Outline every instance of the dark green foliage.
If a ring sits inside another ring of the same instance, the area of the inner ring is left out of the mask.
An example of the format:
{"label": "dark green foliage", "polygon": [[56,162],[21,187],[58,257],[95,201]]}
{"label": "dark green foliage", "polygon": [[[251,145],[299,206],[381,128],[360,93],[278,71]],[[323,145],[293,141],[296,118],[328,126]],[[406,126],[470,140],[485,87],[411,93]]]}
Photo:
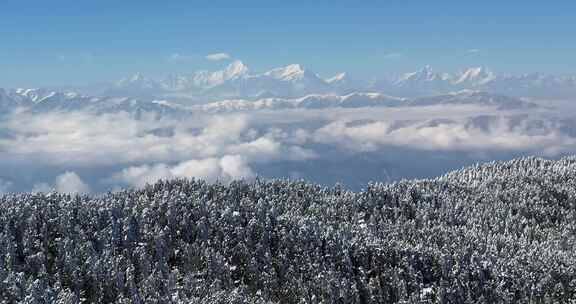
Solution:
{"label": "dark green foliage", "polygon": [[569,303],[576,298],[576,157],[557,161],[527,158],[504,163],[494,163],[457,171],[434,180],[409,181],[392,184],[370,184],[363,192],[355,193],[336,187],[329,189],[302,182],[274,181],[223,185],[181,180],[161,182],[141,190],[112,193],[98,197],[83,197],[55,194],[19,194],[0,197],[0,302],[5,303],[412,303]]}

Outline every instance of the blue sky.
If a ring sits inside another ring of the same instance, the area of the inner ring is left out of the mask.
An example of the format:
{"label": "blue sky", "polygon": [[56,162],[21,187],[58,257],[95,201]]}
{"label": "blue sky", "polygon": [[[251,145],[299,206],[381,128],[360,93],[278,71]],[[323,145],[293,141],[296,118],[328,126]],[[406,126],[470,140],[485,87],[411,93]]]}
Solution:
{"label": "blue sky", "polygon": [[469,66],[484,65],[501,72],[520,73],[537,71],[567,74],[576,73],[576,1],[458,1],[205,1],[100,0],[96,1],[44,0],[2,0],[0,12],[0,87],[89,83],[116,79],[130,73],[160,74],[216,68],[227,63],[205,60],[207,54],[223,52],[243,61],[255,72],[292,63],[299,63],[326,76],[342,70],[366,78],[413,70],[427,64],[438,70],[453,71]]}

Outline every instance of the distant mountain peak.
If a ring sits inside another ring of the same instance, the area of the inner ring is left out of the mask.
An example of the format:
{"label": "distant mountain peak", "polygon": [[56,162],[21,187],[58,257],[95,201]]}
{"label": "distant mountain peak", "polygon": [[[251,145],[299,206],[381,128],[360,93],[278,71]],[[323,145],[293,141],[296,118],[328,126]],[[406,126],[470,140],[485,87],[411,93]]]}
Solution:
{"label": "distant mountain peak", "polygon": [[300,64],[292,64],[272,69],[262,73],[251,73],[248,67],[240,60],[235,60],[221,70],[213,71],[195,71],[189,74],[177,75],[170,75],[164,78],[148,78],[141,73],[137,73],[118,82],[112,87],[108,87],[99,95],[137,97],[142,99],[171,97],[176,96],[182,100],[187,99],[202,102],[239,98],[252,99],[265,96],[272,97],[296,98],[311,94],[347,94],[357,91],[373,91],[407,97],[420,97],[438,94],[443,94],[464,89],[476,89],[522,97],[549,96],[572,97],[576,92],[576,76],[559,76],[537,73],[517,75],[496,74],[486,67],[470,67],[455,73],[445,73],[434,70],[431,65],[426,65],[416,71],[396,77],[391,77],[370,83],[350,77],[345,71],[328,78],[324,78]]}
{"label": "distant mountain peak", "polygon": [[34,103],[39,102],[44,99],[48,97],[51,97],[55,92],[50,91],[45,89],[37,88],[32,88],[26,89],[20,88],[15,90],[16,94],[29,99]]}
{"label": "distant mountain peak", "polygon": [[142,73],[138,72],[134,74],[129,80],[129,81],[134,82],[142,81],[146,79],[145,78]]}
{"label": "distant mountain peak", "polygon": [[404,74],[395,82],[398,84],[403,84],[411,82],[425,82],[444,81],[448,81],[452,78],[450,74],[444,73],[440,74],[435,72],[430,65],[427,65],[418,71]]}
{"label": "distant mountain peak", "polygon": [[307,72],[303,66],[299,64],[291,64],[284,67],[272,69],[264,74],[277,79],[286,80],[294,80],[303,77]]}
{"label": "distant mountain peak", "polygon": [[230,79],[241,77],[247,75],[249,70],[247,66],[241,61],[239,60],[235,60],[226,67],[225,72],[225,78]]}
{"label": "distant mountain peak", "polygon": [[486,94],[488,93],[480,90],[468,89],[463,89],[461,90],[447,93],[449,94],[447,95],[473,95],[482,94]]}
{"label": "distant mountain peak", "polygon": [[122,79],[118,82],[117,81],[117,86],[121,87],[125,87],[129,86],[145,88],[155,88],[158,84],[153,80],[143,75],[143,74],[139,72],[134,74],[133,75]]}
{"label": "distant mountain peak", "polygon": [[434,70],[430,65],[425,65],[416,75],[422,76],[427,79],[435,77],[437,75]]}
{"label": "distant mountain peak", "polygon": [[456,84],[461,84],[480,85],[484,84],[495,79],[496,77],[494,73],[488,69],[481,67],[472,67],[474,68],[469,68],[460,73],[460,74],[454,82]]}
{"label": "distant mountain peak", "polygon": [[325,80],[327,83],[331,84],[344,82],[348,77],[346,72],[341,72],[332,77]]}
{"label": "distant mountain peak", "polygon": [[304,67],[300,64],[291,64],[284,67],[284,68],[287,73],[302,73],[305,71]]}

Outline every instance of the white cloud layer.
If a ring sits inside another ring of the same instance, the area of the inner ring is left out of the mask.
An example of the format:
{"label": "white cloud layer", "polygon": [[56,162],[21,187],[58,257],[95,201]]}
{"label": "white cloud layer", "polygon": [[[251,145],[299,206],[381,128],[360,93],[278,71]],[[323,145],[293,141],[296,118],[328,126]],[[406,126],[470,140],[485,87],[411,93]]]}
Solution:
{"label": "white cloud layer", "polygon": [[0,194],[1,194],[9,192],[13,185],[12,182],[7,181],[0,179]]}
{"label": "white cloud layer", "polygon": [[[12,136],[0,140],[4,155],[0,161],[0,165],[20,163],[24,166],[39,166],[51,168],[80,168],[85,169],[106,167],[115,168],[127,168],[118,173],[109,172],[113,176],[110,180],[139,187],[159,179],[195,177],[213,181],[219,180],[226,182],[235,179],[248,179],[255,176],[250,164],[260,164],[283,160],[299,161],[316,157],[315,152],[299,146],[295,141],[285,140],[290,136],[285,133],[254,129],[249,118],[244,115],[197,117],[188,120],[156,119],[143,117],[137,121],[126,114],[95,115],[83,113],[49,113],[51,114],[17,115],[0,124],[0,128],[10,130]],[[54,189],[60,192],[90,192],[90,187],[76,173],[67,172],[57,177],[53,184],[38,182],[33,186],[35,192],[45,192]]]}
{"label": "white cloud layer", "polygon": [[212,53],[214,54],[210,54],[205,57],[207,60],[214,61],[228,60],[232,58],[231,57],[229,54],[225,53]]}
{"label": "white cloud layer", "polygon": [[270,159],[281,157],[286,147],[274,139],[250,130],[248,117],[243,116],[197,117],[188,121],[143,119],[135,120],[125,114],[93,115],[79,113],[65,114],[52,113],[41,115],[19,115],[6,122],[3,126],[15,133],[13,138],[0,140],[0,144],[5,148],[6,158],[35,159],[39,162],[54,165],[67,165],[92,166],[144,162],[172,162],[223,156],[229,154],[237,154],[245,156],[250,160]]}
{"label": "white cloud layer", "polygon": [[55,181],[55,187],[56,191],[63,193],[87,193],[91,192],[89,186],[82,181],[82,180],[76,173],[68,171],[58,176]]}
{"label": "white cloud layer", "polygon": [[36,183],[32,188],[31,192],[37,193],[40,192],[47,192],[56,191],[62,193],[79,194],[88,193],[92,192],[90,186],[85,183],[80,177],[77,173],[71,171],[67,171],[57,176],[56,177],[53,185],[44,182]]}
{"label": "white cloud layer", "polygon": [[[576,138],[565,130],[576,130],[576,121],[526,115],[480,113],[476,108],[441,107],[416,110],[404,109],[356,109],[344,110],[256,112],[239,115],[194,116],[189,119],[154,119],[144,116],[137,120],[123,113],[99,115],[79,113],[19,114],[0,122],[0,128],[6,135],[0,135],[0,168],[29,167],[51,168],[50,172],[34,181],[32,177],[8,177],[14,184],[0,181],[0,192],[18,188],[18,181],[26,181],[34,191],[89,192],[103,187],[114,188],[119,185],[142,186],[160,179],[179,178],[198,178],[214,181],[228,182],[234,179],[251,179],[263,168],[272,168],[274,172],[289,176],[296,166],[286,164],[312,160],[338,162],[357,153],[370,152],[385,156],[390,146],[425,152],[462,152],[467,153],[498,152],[514,153],[531,152],[535,154],[552,156],[576,151]],[[93,168],[104,171],[92,176]]]}
{"label": "white cloud layer", "polygon": [[410,122],[378,121],[359,124],[355,124],[342,120],[331,123],[315,131],[313,135],[316,142],[335,145],[356,151],[376,151],[389,146],[409,147],[418,150],[447,151],[539,151],[551,156],[568,151],[576,151],[576,139],[560,132],[554,128],[550,129],[543,128],[534,133],[530,129],[530,121],[513,124],[514,119],[500,115],[488,121],[488,125],[475,125],[469,120],[444,120],[420,122]]}
{"label": "white cloud layer", "polygon": [[227,155],[220,158],[209,158],[197,160],[189,160],[172,166],[162,163],[151,165],[135,166],[127,168],[118,173],[114,174],[112,181],[124,183],[137,187],[142,187],[160,180],[179,178],[197,178],[212,182],[218,181],[225,182],[242,179],[250,179],[256,176],[244,158],[238,155]]}

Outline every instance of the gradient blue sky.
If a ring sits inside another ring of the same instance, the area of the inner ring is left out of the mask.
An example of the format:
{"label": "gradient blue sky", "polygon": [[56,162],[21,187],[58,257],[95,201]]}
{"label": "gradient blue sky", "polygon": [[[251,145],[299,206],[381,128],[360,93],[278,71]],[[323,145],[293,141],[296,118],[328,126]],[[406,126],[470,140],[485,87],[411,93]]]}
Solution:
{"label": "gradient blue sky", "polygon": [[[265,1],[193,1],[101,0],[95,1],[47,0],[2,0],[0,11],[0,87],[75,84],[112,80],[137,71],[152,75],[215,68],[226,63],[207,61],[204,56],[211,53],[224,52],[244,61],[255,72],[291,63],[299,63],[326,76],[341,71],[368,78],[413,70],[427,64],[438,70],[453,71],[469,66],[484,65],[501,72],[520,73],[537,71],[566,74],[576,72],[576,1],[489,0],[479,1]],[[172,54],[180,54],[179,60],[170,60]]]}

